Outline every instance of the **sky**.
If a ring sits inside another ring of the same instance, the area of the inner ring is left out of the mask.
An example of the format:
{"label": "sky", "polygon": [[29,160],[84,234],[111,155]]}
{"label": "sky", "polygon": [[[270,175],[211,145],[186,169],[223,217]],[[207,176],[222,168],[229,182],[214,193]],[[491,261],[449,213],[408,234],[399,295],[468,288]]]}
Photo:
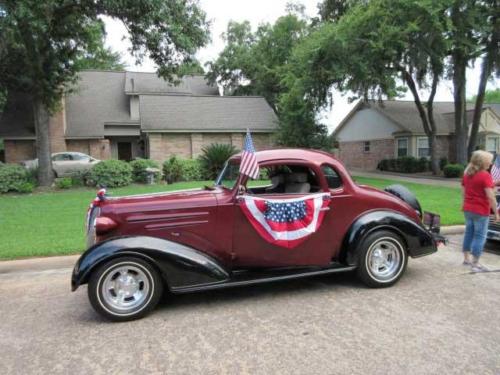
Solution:
{"label": "sky", "polygon": [[[279,17],[285,13],[285,6],[290,0],[200,0],[200,5],[205,12],[211,23],[210,31],[212,40],[207,46],[198,51],[196,56],[202,65],[208,61],[215,59],[224,46],[221,35],[226,29],[228,22],[232,20],[240,22],[246,20],[250,21],[254,31],[260,23],[272,23]],[[150,60],[146,60],[140,65],[136,65],[134,60],[130,55],[128,51],[130,44],[127,39],[127,32],[121,22],[104,16],[107,34],[106,45],[116,51],[122,53],[123,59],[129,70],[151,72],[156,70],[155,66]],[[356,103],[348,103],[347,96],[335,91],[333,97],[334,103],[331,109],[324,110],[320,115],[323,123],[333,130],[337,125],[349,112]],[[480,64],[470,68],[467,73],[467,96],[469,97],[475,94],[479,82]],[[448,81],[443,81],[438,88],[435,101],[453,101],[452,83]],[[306,15],[313,17],[317,15],[317,7],[318,1],[312,0],[304,0],[300,2],[305,5]],[[500,86],[498,81],[488,83],[489,90]],[[414,100],[409,93],[400,100]]]}

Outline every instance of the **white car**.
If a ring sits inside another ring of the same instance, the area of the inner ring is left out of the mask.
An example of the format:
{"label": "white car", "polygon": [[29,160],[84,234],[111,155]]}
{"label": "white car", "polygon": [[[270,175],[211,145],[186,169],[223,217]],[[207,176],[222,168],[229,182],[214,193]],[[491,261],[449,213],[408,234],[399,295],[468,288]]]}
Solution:
{"label": "white car", "polygon": [[[84,172],[92,168],[96,164],[101,161],[85,154],[77,152],[61,152],[52,154],[52,166],[57,178],[61,177],[73,175],[80,172]],[[24,167],[30,169],[34,169],[38,167],[38,159],[34,159],[21,162]]]}

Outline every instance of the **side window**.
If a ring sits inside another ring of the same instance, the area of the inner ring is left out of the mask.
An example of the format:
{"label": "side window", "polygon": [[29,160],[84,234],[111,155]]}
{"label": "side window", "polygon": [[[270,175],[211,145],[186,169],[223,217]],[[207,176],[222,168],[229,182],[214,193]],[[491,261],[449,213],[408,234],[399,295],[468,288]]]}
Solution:
{"label": "side window", "polygon": [[320,191],[320,187],[317,176],[314,171],[306,166],[300,165],[282,165],[274,165],[265,167],[266,173],[269,178],[270,184],[264,187],[249,187],[249,192],[253,194],[301,194],[314,193]]}
{"label": "side window", "polygon": [[72,160],[71,156],[68,154],[64,153],[62,154],[58,154],[53,156],[52,159],[54,161],[68,161]]}
{"label": "side window", "polygon": [[338,174],[331,166],[327,165],[322,165],[321,169],[327,181],[328,187],[331,189],[337,189],[341,187],[342,187],[342,182],[340,177]]}
{"label": "side window", "polygon": [[78,161],[89,161],[90,158],[86,155],[84,154],[75,153],[71,154],[72,159]]}

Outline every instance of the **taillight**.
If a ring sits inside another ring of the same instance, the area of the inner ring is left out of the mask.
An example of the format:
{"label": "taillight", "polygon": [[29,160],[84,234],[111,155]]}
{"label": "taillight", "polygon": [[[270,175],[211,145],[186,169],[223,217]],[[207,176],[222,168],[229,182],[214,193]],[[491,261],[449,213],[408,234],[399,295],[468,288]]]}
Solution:
{"label": "taillight", "polygon": [[95,219],[95,225],[94,223],[95,231],[96,235],[101,235],[106,233],[112,230],[118,226],[118,225],[115,221],[108,217],[102,216],[100,216]]}

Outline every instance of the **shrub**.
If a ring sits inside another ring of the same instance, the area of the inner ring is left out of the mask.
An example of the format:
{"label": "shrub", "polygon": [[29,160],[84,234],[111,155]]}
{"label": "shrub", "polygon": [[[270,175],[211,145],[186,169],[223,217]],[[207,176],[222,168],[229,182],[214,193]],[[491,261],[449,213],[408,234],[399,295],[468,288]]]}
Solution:
{"label": "shrub", "polygon": [[202,149],[202,154],[200,157],[200,161],[202,170],[205,177],[209,179],[214,179],[218,174],[228,159],[237,152],[234,146],[226,144],[220,144],[216,143],[208,146]]}
{"label": "shrub", "polygon": [[443,171],[445,166],[449,164],[448,159],[446,157],[442,157],[441,159],[440,157],[439,164],[439,168],[442,172]]}
{"label": "shrub", "polygon": [[86,186],[90,177],[90,171],[86,170],[88,171],[78,171],[72,174],[70,178],[71,178],[71,185],[74,186]]}
{"label": "shrub", "polygon": [[389,164],[390,160],[388,159],[383,159],[378,163],[377,168],[378,170],[385,171],[389,170]]}
{"label": "shrub", "polygon": [[180,161],[182,168],[182,173],[181,180],[186,181],[199,181],[204,179],[203,173],[199,159],[182,159],[178,161]]}
{"label": "shrub", "polygon": [[35,185],[31,182],[28,182],[30,181],[22,183],[19,187],[18,192],[23,193],[32,193],[34,189]]}
{"label": "shrub", "polygon": [[106,160],[98,163],[90,170],[88,181],[90,185],[110,187],[116,187],[129,185],[132,180],[132,167],[126,162],[118,160]]}
{"label": "shrub", "polygon": [[[25,192],[26,190],[26,184],[29,183],[29,175],[28,171],[24,168],[18,165],[11,165],[7,164],[0,168],[0,193],[5,193],[10,191]],[[33,184],[31,184],[31,192],[33,189]]]}
{"label": "shrub", "polygon": [[38,183],[38,167],[34,168],[31,168],[27,169],[28,179],[28,181],[35,185]]}
{"label": "shrub", "polygon": [[181,180],[183,171],[182,163],[176,156],[172,156],[167,160],[163,164],[163,174],[166,181],[170,184]]}
{"label": "shrub", "polygon": [[424,157],[423,157],[417,160],[417,172],[424,172],[430,170],[430,160]]}
{"label": "shrub", "polygon": [[422,172],[426,171],[430,169],[430,161],[426,158],[422,158],[418,159],[414,157],[410,156],[405,156],[394,159],[384,159],[379,162],[377,168],[382,171],[390,171],[406,173],[411,173]]}
{"label": "shrub", "polygon": [[159,170],[158,173],[155,173],[155,181],[159,181],[161,175],[160,168],[157,162],[153,160],[147,159],[136,159],[129,163],[132,168],[132,177],[135,182],[139,182],[143,183],[147,182],[148,171],[147,173],[146,168],[155,168]]}
{"label": "shrub", "polygon": [[444,176],[448,178],[461,177],[463,174],[464,170],[464,166],[460,164],[447,164],[443,169]]}
{"label": "shrub", "polygon": [[59,178],[55,179],[55,186],[59,189],[68,189],[72,187],[73,185],[73,183],[72,178],[66,177],[64,178]]}

